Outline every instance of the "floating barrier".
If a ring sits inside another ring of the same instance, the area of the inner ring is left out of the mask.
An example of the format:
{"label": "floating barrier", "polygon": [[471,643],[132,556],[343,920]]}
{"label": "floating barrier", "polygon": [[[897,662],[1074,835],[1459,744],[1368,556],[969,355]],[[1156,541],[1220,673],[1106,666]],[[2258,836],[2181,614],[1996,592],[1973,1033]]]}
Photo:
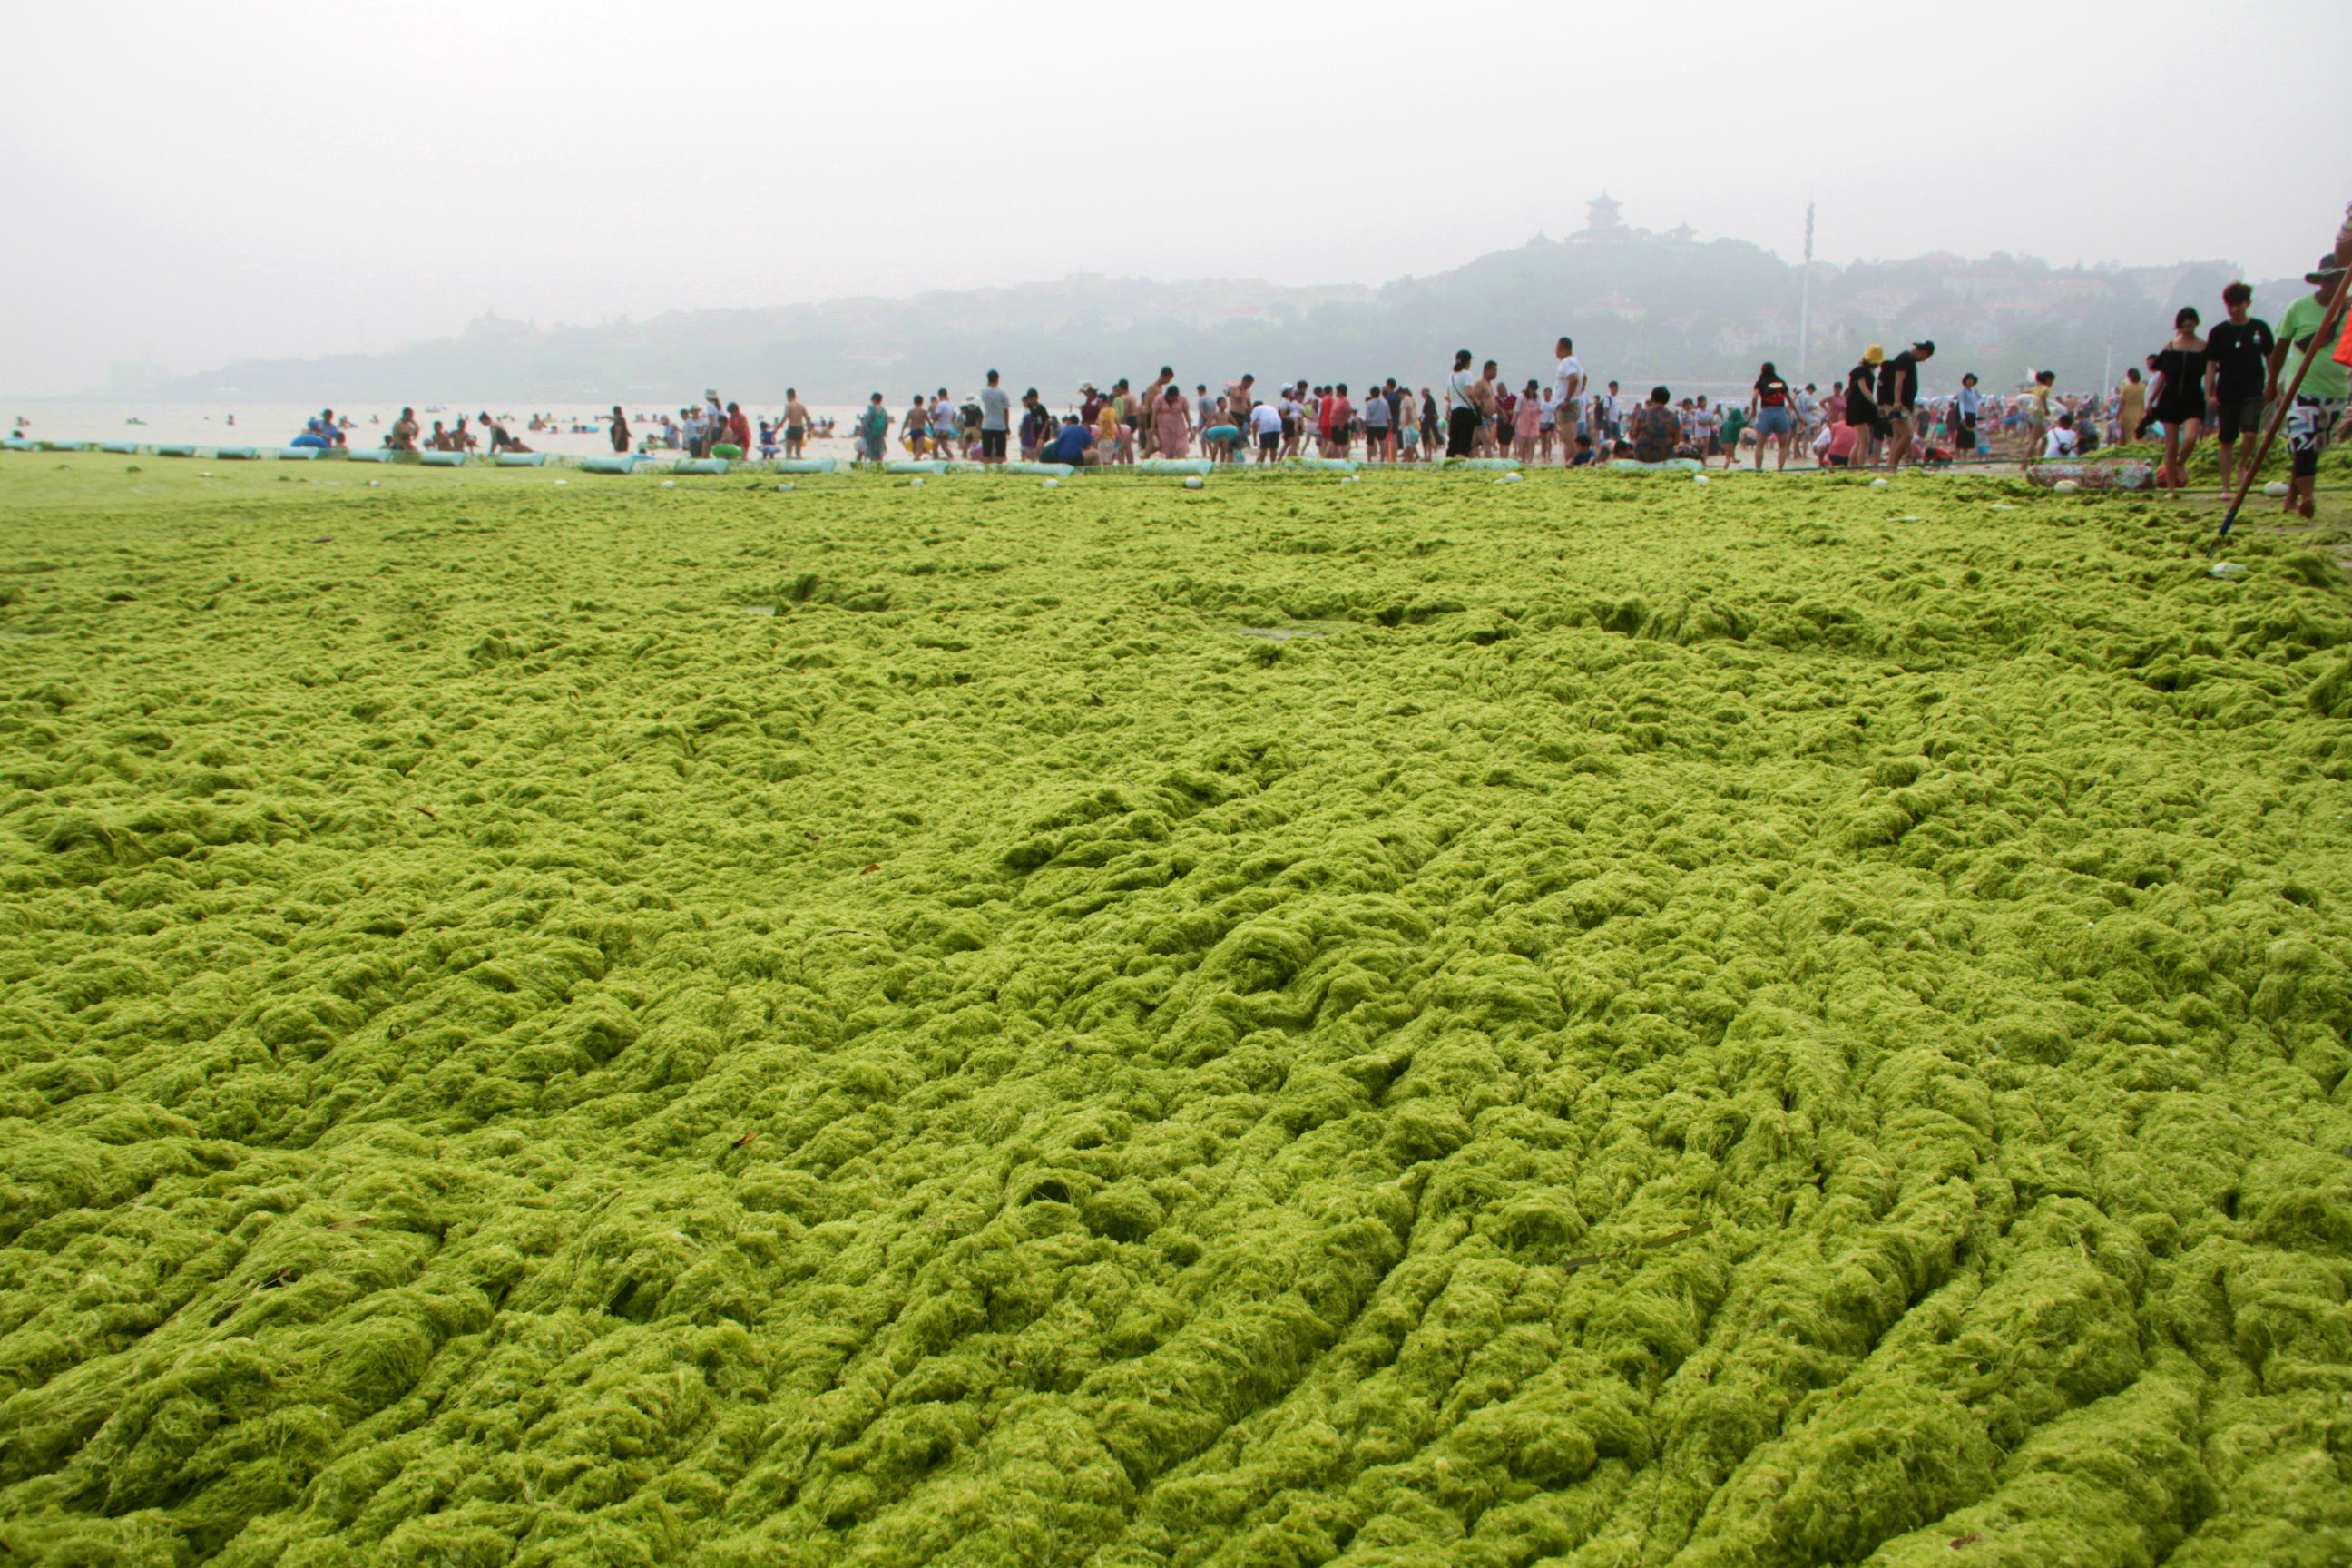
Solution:
{"label": "floating barrier", "polygon": [[87,449],[89,444],[77,441],[45,441],[40,444],[43,449],[58,452],[80,452]]}
{"label": "floating barrier", "polygon": [[730,471],[730,465],[728,459],[718,458],[702,459],[683,459],[669,465],[668,472],[684,475],[724,475]]}
{"label": "floating barrier", "polygon": [[1136,472],[1162,475],[1207,476],[1213,472],[1214,465],[1206,458],[1171,459],[1167,458],[1148,458],[1138,461],[1133,467]]}
{"label": "floating barrier", "polygon": [[159,457],[178,458],[194,458],[196,451],[195,446],[185,444],[157,445],[154,448],[154,455]]}
{"label": "floating barrier", "polygon": [[1076,470],[1074,465],[1055,462],[1011,461],[998,466],[998,471],[1008,474],[1046,477],[1059,479],[1071,477]]}
{"label": "floating barrier", "polygon": [[772,471],[782,474],[830,474],[836,470],[836,458],[810,459],[780,459],[771,465]]}
{"label": "floating barrier", "polygon": [[467,462],[468,454],[462,452],[435,451],[424,451],[417,454],[419,461],[426,466],[442,467],[463,467]]}
{"label": "floating barrier", "polygon": [[884,472],[890,474],[937,475],[947,472],[947,464],[937,460],[887,460],[884,465]]}
{"label": "floating barrier", "polygon": [[2028,481],[2048,489],[2068,479],[2076,483],[2081,489],[2136,491],[2153,489],[2155,470],[2150,464],[2120,460],[2116,462],[2047,463],[2032,465],[2027,470]]}
{"label": "floating barrier", "polygon": [[349,459],[352,461],[377,463],[391,463],[404,455],[389,448],[373,448],[352,449],[349,452]]}
{"label": "floating barrier", "polygon": [[503,468],[539,467],[544,466],[549,455],[544,453],[524,453],[502,452],[496,456],[496,466]]}
{"label": "floating barrier", "polygon": [[578,466],[583,471],[610,474],[631,474],[637,460],[634,455],[616,454],[608,456],[592,456],[581,459]]}
{"label": "floating barrier", "polygon": [[224,447],[215,448],[215,460],[257,460],[260,455],[257,448],[247,447]]}
{"label": "floating barrier", "polygon": [[38,449],[38,444],[29,439],[13,437],[0,438],[0,449],[18,451],[31,451]]}
{"label": "floating barrier", "polygon": [[[1611,465],[1613,469],[1647,472],[1697,472],[1704,465],[1696,459],[1671,458],[1654,463],[1622,458],[1613,460]],[[1490,462],[1496,460],[1465,460]]]}
{"label": "floating barrier", "polygon": [[1287,468],[1309,471],[1351,473],[1362,467],[1360,460],[1351,458],[1340,459],[1302,456],[1288,458],[1281,465]]}
{"label": "floating barrier", "polygon": [[1518,470],[1522,465],[1516,459],[1491,458],[1448,458],[1440,460],[1436,467],[1444,469],[1503,472]]}
{"label": "floating barrier", "polygon": [[98,450],[104,453],[119,455],[138,455],[142,448],[137,442],[104,442],[99,444]]}
{"label": "floating barrier", "polygon": [[274,456],[282,460],[315,460],[322,455],[321,448],[304,447],[288,447],[278,451]]}

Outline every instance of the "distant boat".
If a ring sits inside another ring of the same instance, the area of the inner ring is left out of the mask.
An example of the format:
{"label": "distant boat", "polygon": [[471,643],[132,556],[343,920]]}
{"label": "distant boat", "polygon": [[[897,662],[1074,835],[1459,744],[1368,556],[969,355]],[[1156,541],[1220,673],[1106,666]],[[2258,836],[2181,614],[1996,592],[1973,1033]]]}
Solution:
{"label": "distant boat", "polygon": [[125,423],[129,426],[143,426],[147,423],[142,419],[133,416],[126,419]]}

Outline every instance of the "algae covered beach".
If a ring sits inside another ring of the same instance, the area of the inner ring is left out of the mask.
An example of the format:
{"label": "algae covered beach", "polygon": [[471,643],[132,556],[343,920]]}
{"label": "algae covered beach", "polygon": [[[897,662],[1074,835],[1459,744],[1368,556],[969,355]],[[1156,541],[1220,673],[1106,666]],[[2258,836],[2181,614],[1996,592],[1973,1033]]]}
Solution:
{"label": "algae covered beach", "polygon": [[2323,1563],[2352,1552],[2352,596],[2326,540],[2236,538],[2242,579],[2210,578],[2194,527],[2156,505],[1979,481],[1445,476],[1161,480],[679,480],[310,465],[223,466],[37,454],[0,462],[0,1542],[10,1563],[1310,1564]]}

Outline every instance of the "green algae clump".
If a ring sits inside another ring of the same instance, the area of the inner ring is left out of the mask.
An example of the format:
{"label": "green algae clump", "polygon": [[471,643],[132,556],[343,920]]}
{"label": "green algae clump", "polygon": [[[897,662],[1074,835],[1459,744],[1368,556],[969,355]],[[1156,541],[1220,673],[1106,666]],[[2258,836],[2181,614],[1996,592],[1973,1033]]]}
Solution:
{"label": "green algae clump", "polygon": [[1223,479],[1205,490],[1094,475],[1049,494],[992,477],[559,489],[531,469],[309,487],[131,474],[69,456],[65,473],[0,468],[13,527],[0,586],[0,1546],[23,1563],[1573,1564],[2297,1563],[2352,1552],[2352,600],[2329,552],[2251,534],[2227,583],[2159,508],[1958,481],[1664,484],[1591,475]]}

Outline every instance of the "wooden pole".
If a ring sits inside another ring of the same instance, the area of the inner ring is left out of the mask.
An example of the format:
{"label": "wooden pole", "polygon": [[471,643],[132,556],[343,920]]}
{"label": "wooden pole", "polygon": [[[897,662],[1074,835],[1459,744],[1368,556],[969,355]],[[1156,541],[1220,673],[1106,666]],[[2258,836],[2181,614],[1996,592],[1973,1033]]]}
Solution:
{"label": "wooden pole", "polygon": [[2335,325],[2347,300],[2347,284],[2352,284],[2352,269],[2347,269],[2338,278],[2326,310],[2296,368],[2293,378],[2266,421],[2263,436],[2238,486],[2216,538],[2207,552],[2209,558],[2217,553],[2231,531],[2261,466],[2268,454],[2315,358],[2321,353],[2332,352]]}

